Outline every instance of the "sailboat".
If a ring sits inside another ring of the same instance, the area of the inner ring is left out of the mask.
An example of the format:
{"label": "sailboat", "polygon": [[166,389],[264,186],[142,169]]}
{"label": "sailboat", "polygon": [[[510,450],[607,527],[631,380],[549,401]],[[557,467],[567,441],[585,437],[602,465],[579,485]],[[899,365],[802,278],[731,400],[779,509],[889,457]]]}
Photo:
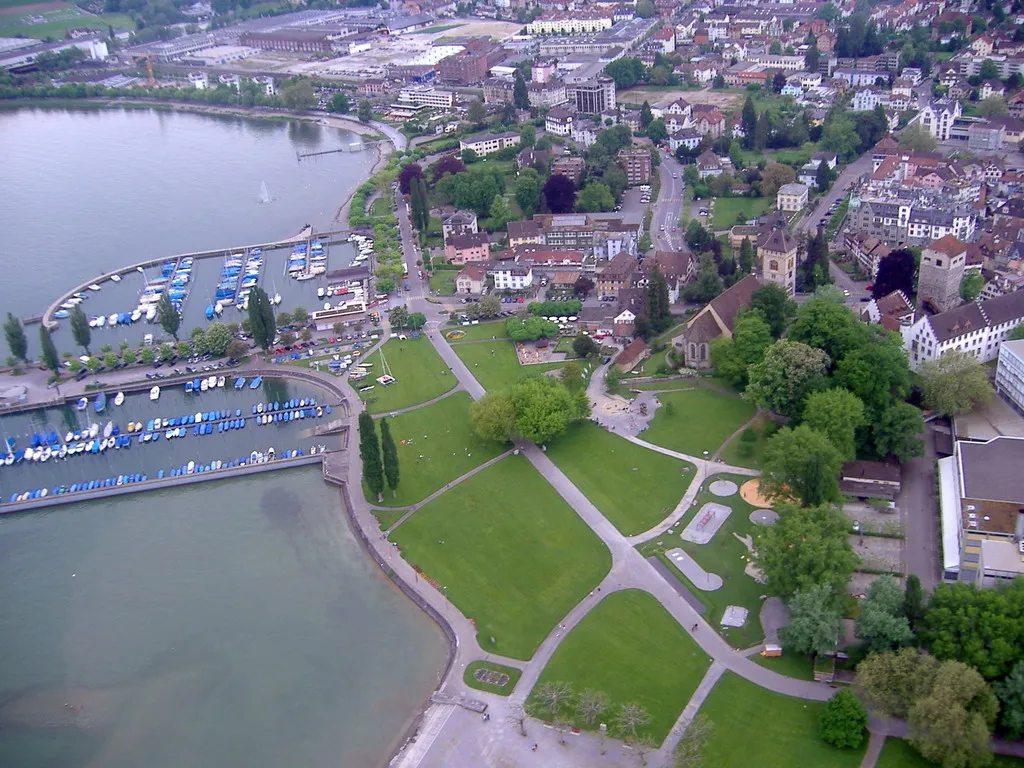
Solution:
{"label": "sailboat", "polygon": [[262,181],[260,190],[259,203],[262,204],[269,204],[272,200],[265,181]]}
{"label": "sailboat", "polygon": [[96,413],[102,413],[106,407],[107,400],[106,393],[100,392],[95,401],[94,405]]}
{"label": "sailboat", "polygon": [[114,402],[115,406],[121,406],[125,400],[125,396],[123,392],[118,392],[115,397]]}
{"label": "sailboat", "polygon": [[207,319],[212,320],[215,314],[215,309],[213,304],[208,304],[205,313]]}

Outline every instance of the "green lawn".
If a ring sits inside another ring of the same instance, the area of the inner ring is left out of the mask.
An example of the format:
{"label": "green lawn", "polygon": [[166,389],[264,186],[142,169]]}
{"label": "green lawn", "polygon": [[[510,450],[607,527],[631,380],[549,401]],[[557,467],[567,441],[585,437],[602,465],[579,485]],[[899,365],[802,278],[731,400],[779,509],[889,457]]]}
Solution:
{"label": "green lawn", "polygon": [[[886,740],[875,768],[934,768],[937,764],[925,760],[907,741],[890,736]],[[1021,768],[1024,764],[1024,760],[1006,756],[996,755],[989,768]]]}
{"label": "green lawn", "polygon": [[766,657],[758,655],[751,657],[752,661],[779,674],[803,680],[813,681],[813,664],[807,655],[786,653],[778,657]]}
{"label": "green lawn", "polygon": [[819,144],[812,142],[807,142],[798,148],[788,148],[775,150],[765,156],[768,160],[797,167],[803,166],[810,160],[813,155],[819,151]]}
{"label": "green lawn", "polygon": [[615,435],[590,422],[584,422],[572,426],[566,433],[548,445],[548,455],[596,507],[625,535],[633,535],[649,529],[669,515],[679,502],[696,473],[692,464],[644,448]]}
{"label": "green lawn", "polygon": [[744,443],[742,439],[742,433],[733,440],[723,449],[721,457],[724,462],[730,465],[759,469],[763,463],[764,452],[768,438],[765,433],[764,422],[759,421],[750,427],[756,436],[756,440],[752,443]]}
{"label": "green lawn", "polygon": [[717,768],[790,768],[795,765],[823,768],[858,768],[866,748],[867,736],[858,750],[838,750],[824,743],[817,735],[817,719],[824,704],[785,696],[765,690],[727,671],[713,689],[699,712],[714,724],[705,751],[705,764]]}
{"label": "green lawn", "polygon": [[705,450],[713,454],[724,440],[753,416],[756,408],[747,401],[706,388],[699,387],[692,390],[667,393],[659,397],[662,403],[648,429],[641,434],[642,439],[670,449],[699,457]]}
{"label": "green lawn", "polygon": [[668,379],[657,381],[634,384],[630,384],[629,379],[624,379],[623,383],[631,389],[646,391],[673,390],[684,390],[695,389],[697,386],[693,379]]}
{"label": "green lawn", "polygon": [[433,34],[443,32],[463,26],[462,22],[453,24],[443,24],[430,27],[420,30],[419,34]]}
{"label": "green lawn", "polygon": [[[754,508],[743,501],[739,494],[724,498],[713,495],[706,489],[716,479],[729,479],[740,485],[750,478],[726,474],[718,474],[707,479],[692,507],[672,534],[668,532],[638,547],[644,557],[657,556],[674,576],[687,586],[708,609],[705,616],[712,625],[734,648],[747,648],[764,640],[759,615],[764,588],[743,571],[750,557],[746,546],[732,534],[752,535],[755,527],[748,518]],[[708,501],[730,506],[733,512],[708,544],[701,545],[681,540],[680,536],[686,525]],[[664,554],[665,550],[680,547],[695,559],[706,571],[720,575],[723,580],[722,589],[706,592],[695,587]],[[719,623],[727,605],[745,606],[749,612],[746,624],[740,628],[724,628]]]}
{"label": "green lawn", "polygon": [[[368,377],[360,382],[353,382],[361,399],[365,401],[371,413],[386,413],[428,401],[448,391],[456,386],[455,378],[425,337],[414,339],[410,337],[405,340],[390,339],[376,352],[367,357],[367,361],[373,363]],[[386,372],[398,380],[386,388],[374,380]],[[358,391],[359,386],[374,385],[372,390]]]}
{"label": "green lawn", "polygon": [[[634,590],[612,593],[590,611],[562,642],[541,674],[528,705],[538,716],[551,719],[551,712],[534,698],[539,687],[548,681],[569,682],[577,694],[591,689],[604,692],[612,702],[612,710],[602,716],[599,722],[606,722],[614,735],[615,707],[633,702],[643,705],[651,717],[651,723],[639,732],[648,734],[658,745],[664,740],[708,668],[709,659],[688,634],[650,593]],[[577,726],[588,728],[578,717],[575,722]]]}
{"label": "green lawn", "polygon": [[456,330],[465,334],[459,339],[449,339],[449,343],[457,343],[463,341],[470,341],[489,340],[493,338],[503,339],[508,338],[505,328],[504,321],[482,321],[478,325],[462,326],[451,326],[445,328],[446,339],[448,333]]}
{"label": "green lawn", "polygon": [[519,377],[529,373],[539,373],[561,367],[564,363],[548,363],[525,366],[519,364],[513,341],[505,339],[492,343],[454,344],[453,349],[483,387],[490,392],[503,390]]}
{"label": "green lawn", "polygon": [[458,272],[454,270],[439,270],[432,273],[429,279],[429,284],[431,292],[437,295],[446,296],[454,295],[456,291],[455,280]]}
{"label": "green lawn", "polygon": [[[385,490],[382,506],[407,506],[421,501],[453,480],[503,452],[505,447],[495,442],[483,440],[477,436],[470,423],[469,410],[471,399],[467,392],[458,392],[432,405],[403,414],[389,420],[391,432],[397,446],[400,470],[400,481],[396,496]],[[376,499],[366,496],[371,503],[376,503]]]}
{"label": "green lawn", "polygon": [[713,229],[717,231],[731,228],[738,223],[737,214],[741,212],[745,213],[748,219],[756,217],[769,211],[775,203],[775,198],[759,197],[755,198],[747,197],[726,197],[722,198],[716,198],[712,224]]}
{"label": "green lawn", "polygon": [[370,214],[376,216],[386,216],[391,213],[390,200],[385,197],[377,197],[370,206]]}
{"label": "green lawn", "polygon": [[[464,682],[469,687],[503,696],[508,696],[512,693],[522,674],[522,670],[517,668],[483,661],[475,661],[467,665],[464,675]],[[478,680],[474,675],[479,668],[507,675],[509,679],[503,686]]]}
{"label": "green lawn", "polygon": [[391,537],[401,548],[405,558],[446,590],[447,596],[463,613],[477,623],[480,647],[515,659],[529,659],[546,636],[569,611],[595,587],[610,569],[611,555],[600,540],[529,463],[525,457],[509,457],[459,485],[414,513]]}
{"label": "green lawn", "polygon": [[[126,14],[104,14],[99,16],[85,13],[71,3],[66,3],[59,7],[41,11],[30,11],[26,9],[31,3],[6,0],[0,3],[0,32],[7,37],[21,36],[31,38],[62,38],[66,30],[76,28],[87,28],[106,32],[110,25],[116,29],[135,29],[135,22]],[[45,20],[41,23],[33,24],[27,23],[28,17],[38,17]]]}

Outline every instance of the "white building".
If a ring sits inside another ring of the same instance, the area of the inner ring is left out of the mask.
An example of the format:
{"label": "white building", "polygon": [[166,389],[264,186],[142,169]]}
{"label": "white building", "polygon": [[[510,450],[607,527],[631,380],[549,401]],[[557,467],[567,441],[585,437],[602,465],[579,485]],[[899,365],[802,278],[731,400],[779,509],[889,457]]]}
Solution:
{"label": "white building", "polygon": [[207,89],[209,86],[209,78],[206,72],[190,72],[188,75],[188,80],[196,89],[203,90]]}
{"label": "white building", "polygon": [[777,206],[780,211],[787,212],[797,212],[803,210],[807,206],[809,194],[809,190],[807,185],[800,183],[789,183],[781,186],[777,193]]}
{"label": "white building", "polygon": [[400,90],[397,99],[399,103],[405,105],[424,106],[450,110],[454,105],[454,92],[435,89],[429,86],[419,85],[412,85]]}
{"label": "white building", "polygon": [[949,140],[951,130],[956,119],[961,116],[962,110],[959,101],[939,99],[923,106],[918,117],[921,125],[935,138],[941,141]]}
{"label": "white building", "polygon": [[984,301],[978,300],[937,315],[921,317],[911,324],[900,329],[912,369],[918,369],[923,362],[936,360],[949,350],[956,349],[970,353],[983,363],[996,359],[1001,345],[1010,331],[1024,320],[1024,293],[1020,291]]}
{"label": "white building", "polygon": [[1024,339],[1014,341],[1007,341],[1000,345],[999,349],[995,383],[995,390],[1016,409],[1019,413],[1024,414]]}
{"label": "white building", "polygon": [[853,98],[851,107],[852,111],[872,111],[879,102],[879,95],[873,88],[862,88],[856,92]]}
{"label": "white building", "polygon": [[533,275],[532,268],[519,266],[514,265],[504,265],[497,267],[491,271],[494,281],[495,290],[507,290],[520,291],[529,288],[533,282]]}
{"label": "white building", "polygon": [[482,134],[468,139],[460,140],[460,151],[469,149],[475,152],[478,157],[483,157],[510,147],[520,145],[520,135],[515,132],[509,131],[497,134]]}

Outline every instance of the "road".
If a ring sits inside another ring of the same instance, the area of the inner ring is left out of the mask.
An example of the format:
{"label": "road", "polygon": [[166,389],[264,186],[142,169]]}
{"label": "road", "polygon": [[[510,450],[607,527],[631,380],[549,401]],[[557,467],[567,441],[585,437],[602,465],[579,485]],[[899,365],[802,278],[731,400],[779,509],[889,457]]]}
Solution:
{"label": "road", "polygon": [[829,190],[806,215],[802,217],[795,227],[795,232],[803,234],[813,233],[816,227],[824,224],[824,216],[832,203],[844,197],[859,178],[872,170],[872,156],[870,150],[846,166],[836,179]]}
{"label": "road", "polygon": [[661,162],[657,170],[660,176],[661,184],[659,197],[655,204],[651,227],[652,242],[656,250],[687,250],[685,243],[685,232],[678,229],[681,207],[683,200],[684,183],[682,177],[682,167],[675,158],[668,154],[662,153]]}
{"label": "road", "polygon": [[917,574],[926,592],[933,589],[939,581],[941,568],[939,535],[934,481],[936,457],[932,431],[928,427],[923,435],[925,450],[922,456],[913,459],[902,467],[901,480],[901,490],[896,501],[905,530],[903,558],[907,574]]}

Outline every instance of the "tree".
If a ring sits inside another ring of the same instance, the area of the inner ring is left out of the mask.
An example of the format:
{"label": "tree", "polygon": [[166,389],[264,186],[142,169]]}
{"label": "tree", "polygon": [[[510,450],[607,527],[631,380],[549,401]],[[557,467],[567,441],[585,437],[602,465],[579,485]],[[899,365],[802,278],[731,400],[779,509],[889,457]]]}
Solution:
{"label": "tree", "polygon": [[214,322],[209,325],[204,334],[204,350],[214,356],[223,356],[226,352],[228,346],[234,337],[225,324],[218,322]]}
{"label": "tree", "polygon": [[[427,320],[425,314],[420,312],[409,313],[406,325],[410,330],[419,330],[426,324]],[[479,309],[482,306],[482,302],[474,305]],[[481,310],[481,316],[484,316],[482,312]]]}
{"label": "tree", "polygon": [[70,317],[69,321],[73,339],[75,344],[83,348],[86,354],[90,354],[89,347],[91,340],[91,329],[86,316],[80,305],[76,305],[71,311]]}
{"label": "tree", "polygon": [[659,117],[653,120],[648,126],[646,130],[647,137],[656,145],[667,141],[668,137],[668,133],[664,119]]}
{"label": "tree", "polygon": [[802,343],[781,338],[767,349],[762,361],[750,366],[748,373],[749,383],[744,396],[758,405],[785,416],[798,417],[802,411],[805,399],[811,392],[825,388],[825,374],[828,368],[829,358],[825,352]]}
{"label": "tree", "polygon": [[605,65],[604,74],[613,79],[617,89],[627,89],[635,85],[646,77],[646,69],[641,60],[635,57],[622,57]]}
{"label": "tree", "polygon": [[1004,98],[997,96],[993,96],[980,101],[977,106],[977,113],[979,117],[1004,116],[1008,114],[1008,108],[1007,103]]}
{"label": "tree", "polygon": [[595,690],[588,690],[581,693],[576,700],[576,712],[580,719],[589,726],[593,726],[602,714],[607,711],[610,705],[610,699],[605,693]]}
{"label": "tree", "polygon": [[591,181],[578,193],[576,206],[579,211],[589,212],[611,211],[615,205],[615,200],[606,184]]}
{"label": "tree", "polygon": [[379,500],[384,487],[384,477],[379,442],[374,421],[369,412],[364,410],[359,415],[358,423],[359,425],[360,455],[362,461],[363,479],[369,491]]}
{"label": "tree", "polygon": [[[744,237],[741,246],[738,261],[738,269],[741,275],[747,275],[752,273],[754,269],[754,251],[751,243],[749,237]],[[775,283],[766,283],[764,288]],[[778,331],[780,336],[785,326]],[[774,326],[773,326],[773,335],[775,335]],[[788,302],[788,292],[786,298]],[[769,316],[765,313],[766,318]],[[781,289],[783,287],[777,286]],[[781,290],[786,293],[784,289]]]}
{"label": "tree", "polygon": [[150,365],[154,363],[156,359],[156,354],[153,348],[149,346],[142,349],[139,355],[140,362],[146,365]]}
{"label": "tree", "polygon": [[559,714],[562,706],[568,704],[572,697],[573,691],[571,683],[562,681],[550,681],[541,684],[537,690],[536,698],[537,706],[546,708],[550,711],[552,718],[556,718]]}
{"label": "tree", "polygon": [[980,294],[984,286],[985,282],[984,278],[980,271],[972,270],[964,275],[961,281],[959,289],[960,295],[963,300],[967,302],[974,301]]}
{"label": "tree", "polygon": [[122,350],[122,360],[127,366],[135,363],[138,357],[136,350],[130,347],[127,347]]}
{"label": "tree", "polygon": [[898,138],[898,143],[902,149],[917,152],[933,152],[937,147],[937,141],[924,127],[916,123],[909,126],[901,132]]}
{"label": "tree", "polygon": [[486,115],[486,107],[480,99],[474,99],[469,104],[467,111],[467,119],[470,123],[477,124],[484,122]]}
{"label": "tree", "polygon": [[510,724],[517,728],[521,736],[525,737],[527,734],[525,729],[525,725],[527,714],[522,705],[518,703],[511,703],[507,710],[506,721]]}
{"label": "tree", "polygon": [[525,168],[520,172],[516,188],[515,199],[525,217],[531,217],[540,208],[541,180],[537,171],[532,168]]}
{"label": "tree", "polygon": [[809,72],[817,72],[819,68],[820,58],[820,54],[816,45],[812,45],[805,51],[805,69]]}
{"label": "tree", "polygon": [[373,114],[373,104],[368,100],[364,100],[360,102],[358,109],[358,119],[365,124],[371,121]]}
{"label": "tree", "polygon": [[594,281],[584,275],[581,275],[575,282],[573,288],[574,295],[585,299],[595,287]]}
{"label": "tree", "polygon": [[248,317],[250,332],[256,344],[266,352],[273,343],[277,327],[273,307],[264,289],[259,286],[253,286],[249,296]]}
{"label": "tree", "polygon": [[840,690],[827,701],[819,717],[818,728],[821,739],[834,747],[856,749],[862,744],[868,721],[867,711],[850,689],[845,688]]}
{"label": "tree", "polygon": [[916,275],[917,267],[915,253],[908,248],[894,249],[879,261],[877,274],[872,287],[872,298],[878,299],[898,290],[903,292],[910,300],[915,294]]}
{"label": "tree", "polygon": [[909,741],[926,760],[949,766],[982,766],[990,761],[989,741],[998,710],[998,701],[991,688],[977,671],[960,662],[950,661],[941,664],[937,670],[930,693],[915,702],[908,715]]}
{"label": "tree", "polygon": [[901,465],[918,456],[922,456],[924,449],[923,441],[916,436],[924,431],[924,423],[920,410],[910,403],[896,402],[884,411],[873,429],[875,450],[882,456],[893,455]]}
{"label": "tree", "polygon": [[1002,704],[1000,720],[1000,724],[1007,732],[1010,737],[1016,740],[1024,737],[1024,661],[1020,661],[1013,668],[1008,676],[1003,681],[994,683],[994,688]]}
{"label": "tree", "polygon": [[821,584],[798,590],[793,595],[788,604],[789,619],[786,625],[779,629],[779,637],[783,647],[796,653],[812,655],[823,655],[835,650],[841,630],[841,612],[838,607],[830,586],[826,584]]}
{"label": "tree", "polygon": [[923,405],[927,408],[935,411],[944,416],[950,416],[970,412],[976,406],[990,399],[993,392],[984,368],[976,357],[965,351],[956,349],[945,352],[938,360],[925,362],[919,369]]}
{"label": "tree", "polygon": [[[779,339],[796,313],[796,303],[789,297],[788,293],[784,287],[775,283],[764,283],[751,294],[750,309],[760,311],[763,317],[768,324],[773,338]],[[744,242],[741,246],[741,262],[743,258],[743,250],[744,246],[750,249],[753,259],[752,247],[748,238],[744,238]]]}
{"label": "tree", "polygon": [[650,0],[638,0],[635,7],[635,12],[638,17],[643,18],[650,18],[654,16],[655,12],[655,8],[654,3]]}
{"label": "tree", "polygon": [[404,329],[408,323],[409,315],[407,307],[403,305],[399,305],[388,308],[388,315],[390,324],[395,328],[400,329]]}
{"label": "tree", "polygon": [[399,462],[396,445],[391,435],[389,425],[385,417],[380,422],[380,443],[384,477],[388,488],[392,490],[393,496],[397,495],[397,487],[399,483]]}
{"label": "tree", "polygon": [[765,449],[764,471],[761,480],[761,489],[769,495],[783,498],[790,497],[807,507],[829,502],[838,502],[841,497],[838,486],[838,477],[844,460],[839,451],[824,434],[816,431],[806,424],[801,424],[795,428],[783,427],[768,442]]}
{"label": "tree", "polygon": [[780,93],[786,84],[786,76],[781,70],[776,72],[772,80],[772,88],[775,93]]}
{"label": "tree", "polygon": [[432,177],[435,183],[445,174],[456,175],[465,171],[466,169],[465,165],[457,154],[447,154],[431,166]]}
{"label": "tree", "polygon": [[822,133],[821,143],[823,147],[836,153],[841,161],[850,161],[858,154],[860,139],[854,121],[844,112],[832,112],[826,120]]}
{"label": "tree", "polygon": [[757,126],[758,119],[756,109],[752,97],[748,94],[743,106],[741,116],[741,122],[744,133],[744,143],[747,150],[752,148]]}
{"label": "tree", "polygon": [[27,351],[28,345],[26,336],[21,321],[10,312],[8,312],[4,326],[4,332],[8,347],[11,353],[14,357],[27,363]]}
{"label": "tree", "polygon": [[761,360],[765,351],[772,343],[772,337],[769,326],[760,311],[748,311],[739,316],[735,322],[732,338],[719,337],[711,341],[711,361],[717,374],[724,377],[733,385],[741,389],[746,386],[749,366]]}
{"label": "tree", "polygon": [[229,359],[240,360],[248,354],[249,348],[246,343],[238,339],[233,339],[228,345],[225,354]]}
{"label": "tree", "polygon": [[636,702],[631,702],[620,705],[613,722],[616,731],[629,743],[635,743],[638,737],[638,731],[650,723],[651,718],[646,708]]}
{"label": "tree", "polygon": [[573,339],[573,348],[574,352],[578,357],[583,358],[589,357],[590,355],[595,354],[600,350],[600,346],[588,335],[580,334]]}
{"label": "tree", "polygon": [[[60,370],[60,359],[51,335],[45,324],[40,324],[41,359],[43,363],[53,374],[58,375]],[[23,354],[20,359],[25,359]]]}
{"label": "tree", "polygon": [[904,648],[896,652],[872,653],[857,666],[857,688],[869,706],[883,715],[905,719],[913,703],[931,690],[939,663],[934,657],[915,648]]}
{"label": "tree", "polygon": [[514,72],[513,87],[513,103],[516,108],[522,110],[528,110],[530,106],[528,89],[522,71],[518,69]]}
{"label": "tree", "polygon": [[907,617],[911,630],[916,632],[923,616],[923,592],[921,582],[918,576],[914,574],[907,575],[903,604],[903,615]]}
{"label": "tree", "polygon": [[724,284],[711,253],[702,253],[700,257],[697,279],[684,289],[684,296],[687,301],[702,303],[712,300],[724,290]]}
{"label": "tree", "polygon": [[[478,304],[480,311],[481,317],[493,317],[499,314],[502,309],[502,304],[498,296],[493,293],[483,297]],[[413,313],[418,314],[422,315],[422,313]]]}
{"label": "tree", "polygon": [[530,123],[524,123],[519,126],[520,142],[520,146],[525,148],[534,146],[536,142],[536,127]]}
{"label": "tree", "polygon": [[489,214],[491,221],[491,225],[497,230],[505,229],[507,222],[515,218],[511,210],[503,195],[499,193],[493,196],[489,209]]}
{"label": "tree", "polygon": [[410,188],[412,181],[416,178],[422,178],[424,175],[422,167],[416,163],[410,163],[402,168],[398,176],[399,189],[402,194],[410,194]]}
{"label": "tree", "polygon": [[713,729],[713,725],[704,715],[697,713],[686,728],[673,752],[671,768],[700,768],[705,765],[705,748]]}
{"label": "tree", "polygon": [[827,191],[831,183],[832,178],[831,169],[827,162],[821,161],[817,167],[815,177],[815,183],[818,190],[823,193]]}
{"label": "tree", "polygon": [[825,391],[812,393],[807,399],[803,413],[803,423],[812,429],[826,437],[838,451],[842,461],[849,461],[855,458],[855,431],[866,423],[866,419],[864,405],[860,398],[843,388],[834,388]]}
{"label": "tree", "polygon": [[712,89],[722,89],[726,87],[726,82],[723,74],[720,72],[715,75],[713,79],[712,84]]}
{"label": "tree", "polygon": [[826,585],[833,595],[843,592],[858,561],[849,542],[850,524],[842,512],[829,505],[802,507],[787,502],[777,506],[780,518],[775,525],[758,530],[755,539],[755,563],[765,576],[769,593],[787,599],[800,590],[807,591],[816,586]]}
{"label": "tree", "polygon": [[796,173],[792,166],[786,165],[780,163],[772,162],[767,165],[761,175],[761,193],[763,197],[767,197],[774,198],[780,187],[786,184],[793,183],[796,179]]}
{"label": "tree", "polygon": [[850,353],[870,343],[873,332],[869,326],[859,321],[852,311],[844,305],[838,305],[819,297],[813,297],[799,307],[789,333],[789,338],[824,351],[832,362],[837,362]]}
{"label": "tree", "polygon": [[510,387],[509,397],[515,416],[515,430],[518,435],[539,444],[547,442],[563,433],[571,423],[585,417],[589,409],[584,392],[573,394],[560,382],[550,377],[535,374],[521,378]]}
{"label": "tree", "polygon": [[177,333],[180,327],[181,317],[178,311],[174,306],[166,292],[162,294],[157,306],[157,319],[163,330],[177,341],[178,339]]}
{"label": "tree", "polygon": [[349,97],[344,91],[339,91],[333,94],[328,104],[328,110],[333,113],[338,113],[345,114],[349,112],[351,108]]}
{"label": "tree", "polygon": [[478,435],[484,439],[502,443],[507,442],[515,436],[515,429],[516,413],[508,393],[491,393],[476,401],[471,404],[470,414],[471,422]]}
{"label": "tree", "polygon": [[287,109],[298,112],[306,111],[316,103],[316,97],[311,82],[305,78],[293,78],[280,89],[280,96]]}
{"label": "tree", "polygon": [[309,312],[303,307],[300,306],[295,308],[292,314],[292,319],[294,324],[301,327],[307,325],[310,320]]}
{"label": "tree", "polygon": [[571,212],[575,201],[575,187],[571,179],[561,174],[553,174],[543,186],[543,195],[548,209],[553,213],[566,213]]}
{"label": "tree", "polygon": [[982,81],[992,79],[998,78],[999,74],[997,64],[990,57],[983,60],[979,73],[979,77]]}
{"label": "tree", "polygon": [[642,105],[640,110],[639,123],[641,131],[646,131],[649,125],[653,122],[654,118],[652,110],[648,101],[645,100]]}
{"label": "tree", "polygon": [[884,651],[907,644],[912,640],[913,636],[909,623],[903,612],[904,602],[904,592],[892,576],[884,575],[874,581],[867,589],[866,598],[861,604],[861,613],[857,620],[856,635],[865,641],[871,651]]}

